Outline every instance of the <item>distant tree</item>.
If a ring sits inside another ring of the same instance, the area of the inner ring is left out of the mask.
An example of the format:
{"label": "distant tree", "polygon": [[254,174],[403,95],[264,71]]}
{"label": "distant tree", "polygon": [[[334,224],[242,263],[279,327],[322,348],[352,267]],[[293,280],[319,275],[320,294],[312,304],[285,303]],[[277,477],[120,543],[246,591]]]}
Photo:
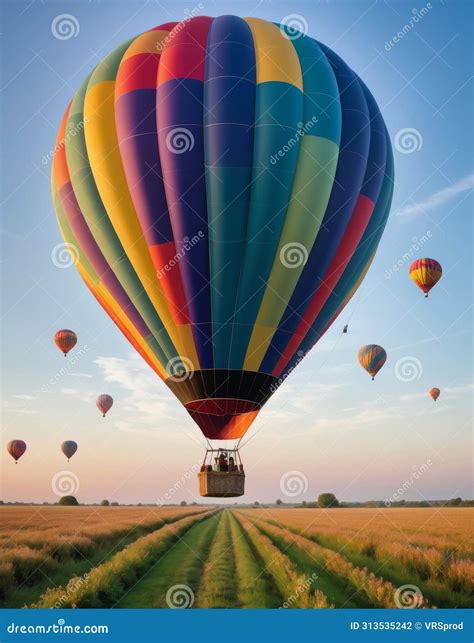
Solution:
{"label": "distant tree", "polygon": [[197,506],[197,501],[196,503],[195,501],[190,504],[193,506]]}
{"label": "distant tree", "polygon": [[259,506],[261,504],[257,501],[256,501],[252,504],[255,506]]}
{"label": "distant tree", "polygon": [[60,498],[58,502],[59,505],[68,506],[72,506],[79,505],[78,501],[74,496],[68,495]]}
{"label": "distant tree", "polygon": [[136,506],[142,506],[142,503],[140,502],[136,504],[138,505]]}
{"label": "distant tree", "polygon": [[318,507],[323,508],[334,508],[339,506],[339,503],[336,497],[333,493],[326,493],[319,494],[317,502]]}
{"label": "distant tree", "polygon": [[102,506],[109,506],[110,504],[109,500],[105,499],[103,499],[100,504]]}
{"label": "distant tree", "polygon": [[283,503],[281,499],[277,499],[276,501],[276,505],[280,506],[280,505],[284,504]]}
{"label": "distant tree", "polygon": [[462,498],[458,497],[457,498],[453,498],[447,501],[446,506],[451,507],[456,507],[460,506],[462,502]]}
{"label": "distant tree", "polygon": [[307,507],[307,501],[302,501],[302,505],[303,507]]}
{"label": "distant tree", "polygon": [[185,507],[183,506],[187,506],[187,502],[183,500],[183,501],[180,502],[180,506]]}
{"label": "distant tree", "polygon": [[115,501],[111,503],[111,506],[119,506],[119,503]]}

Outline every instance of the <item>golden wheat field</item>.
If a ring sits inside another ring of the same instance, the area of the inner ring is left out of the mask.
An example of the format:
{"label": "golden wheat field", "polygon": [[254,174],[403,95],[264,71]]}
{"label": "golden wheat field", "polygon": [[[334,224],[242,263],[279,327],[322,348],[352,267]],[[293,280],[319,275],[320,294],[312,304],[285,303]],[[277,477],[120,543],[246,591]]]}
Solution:
{"label": "golden wheat field", "polygon": [[375,509],[288,509],[284,508],[228,509],[213,507],[23,507],[0,507],[0,593],[2,605],[10,607],[240,607],[244,608],[471,607],[474,588],[474,549],[471,537],[474,513],[471,508]]}

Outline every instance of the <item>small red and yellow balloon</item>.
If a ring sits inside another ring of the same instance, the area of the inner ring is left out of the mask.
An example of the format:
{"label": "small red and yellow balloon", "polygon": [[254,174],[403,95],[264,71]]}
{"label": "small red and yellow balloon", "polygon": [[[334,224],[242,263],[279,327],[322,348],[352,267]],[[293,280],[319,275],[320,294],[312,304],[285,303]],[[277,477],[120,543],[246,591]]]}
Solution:
{"label": "small red and yellow balloon", "polygon": [[414,283],[423,291],[427,298],[430,291],[436,284],[442,276],[442,268],[439,262],[433,259],[427,258],[421,258],[423,259],[418,259],[412,263],[409,270],[409,274]]}
{"label": "small red and yellow balloon", "polygon": [[440,395],[440,391],[441,392],[439,388],[434,387],[429,390],[429,394],[435,403],[436,402]]}
{"label": "small red and yellow balloon", "polygon": [[56,332],[54,339],[55,343],[59,349],[63,352],[65,357],[66,357],[69,351],[76,345],[77,341],[77,336],[75,332],[71,330],[67,329],[61,329]]}

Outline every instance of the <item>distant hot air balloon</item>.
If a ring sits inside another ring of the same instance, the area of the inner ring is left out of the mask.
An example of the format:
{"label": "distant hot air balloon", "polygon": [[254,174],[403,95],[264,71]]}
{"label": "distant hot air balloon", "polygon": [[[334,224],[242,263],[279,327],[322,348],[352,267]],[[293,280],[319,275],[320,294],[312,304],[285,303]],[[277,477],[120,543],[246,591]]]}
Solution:
{"label": "distant hot air balloon", "polygon": [[438,398],[440,395],[440,389],[435,387],[429,390],[429,394],[434,401],[436,402]]}
{"label": "distant hot air balloon", "polygon": [[96,401],[96,405],[99,410],[103,415],[104,418],[106,414],[109,411],[113,404],[113,399],[110,395],[106,394],[102,394],[98,396]]}
{"label": "distant hot air balloon", "polygon": [[77,341],[77,337],[76,333],[71,330],[63,329],[56,332],[54,340],[59,349],[64,353],[64,356],[67,356],[67,353],[76,345]]}
{"label": "distant hot air balloon", "polygon": [[372,376],[372,380],[374,380],[375,376],[384,364],[387,358],[386,351],[380,346],[371,344],[361,347],[358,354],[358,360],[362,367]]}
{"label": "distant hot air balloon", "polygon": [[71,440],[66,440],[68,441],[64,441],[61,445],[61,449],[62,451],[69,461],[72,456],[74,455],[77,450],[78,446],[76,442]]}
{"label": "distant hot air balloon", "polygon": [[429,292],[442,276],[442,267],[436,260],[428,258],[423,258],[415,261],[411,264],[409,271],[409,275],[416,285],[425,293],[425,297],[428,297]]}
{"label": "distant hot air balloon", "polygon": [[136,350],[178,398],[208,440],[241,439],[273,393],[332,324],[359,287],[375,255],[389,213],[393,190],[393,158],[390,141],[379,107],[365,84],[333,50],[293,28],[253,18],[197,16],[179,23],[166,23],[129,40],[109,54],[84,81],[66,110],[58,134],[52,172],[52,195],[63,240],[79,249],[76,267],[89,289]]}
{"label": "distant hot air balloon", "polygon": [[14,459],[16,464],[19,458],[26,452],[27,446],[24,441],[20,439],[16,439],[8,442],[7,447],[8,452]]}

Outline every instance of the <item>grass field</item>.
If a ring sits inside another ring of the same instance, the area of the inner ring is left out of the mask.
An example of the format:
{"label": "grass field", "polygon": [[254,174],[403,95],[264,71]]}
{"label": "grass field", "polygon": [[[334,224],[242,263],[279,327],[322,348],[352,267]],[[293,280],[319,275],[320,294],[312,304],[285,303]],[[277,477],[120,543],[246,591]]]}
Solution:
{"label": "grass field", "polygon": [[470,539],[474,510],[466,508],[382,509],[221,509],[197,507],[169,508],[135,507],[1,507],[0,512],[0,590],[2,607],[167,607],[240,608],[410,607],[472,607],[474,586],[474,548]]}

